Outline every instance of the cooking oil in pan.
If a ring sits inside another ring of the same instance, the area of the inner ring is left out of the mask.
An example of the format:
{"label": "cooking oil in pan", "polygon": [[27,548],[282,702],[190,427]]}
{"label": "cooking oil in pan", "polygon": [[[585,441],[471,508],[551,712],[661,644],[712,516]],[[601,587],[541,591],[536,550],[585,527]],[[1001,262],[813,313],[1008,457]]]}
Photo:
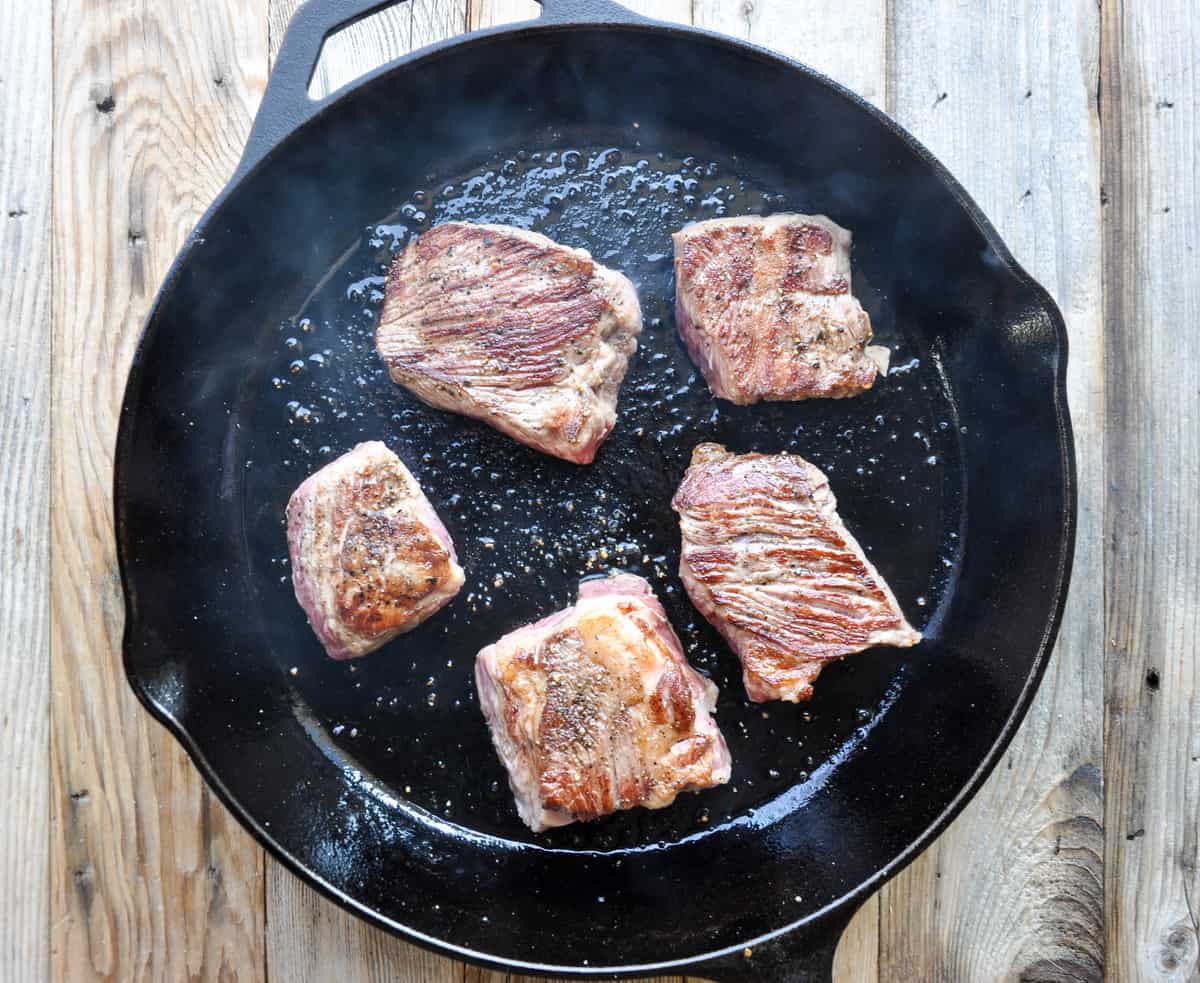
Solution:
{"label": "cooking oil in pan", "polygon": [[[919,629],[934,618],[957,560],[959,432],[952,401],[938,378],[936,352],[922,351],[856,261],[853,289],[872,317],[877,342],[892,349],[892,370],[869,392],[853,399],[739,407],[714,399],[678,339],[673,312],[672,232],[695,220],[731,215],[826,210],[823,204],[758,179],[740,162],[618,147],[557,147],[496,154],[465,174],[435,176],[367,229],[279,334],[279,345],[256,411],[266,417],[273,445],[255,450],[282,458],[246,497],[262,504],[247,521],[263,524],[278,553],[260,572],[278,607],[304,620],[290,593],[282,515],[289,495],[305,476],[364,439],[385,440],[412,468],[454,539],[468,581],[454,603],[418,629],[356,664],[327,661],[314,637],[306,650],[279,655],[281,668],[328,754],[343,758],[388,795],[477,832],[557,848],[599,850],[640,848],[771,815],[773,805],[813,793],[846,755],[867,753],[871,727],[903,688],[906,663],[922,652],[877,649],[826,668],[809,705],[753,704],[746,701],[736,658],[688,602],[678,578],[679,535],[670,500],[697,443],[717,440],[737,451],[798,452],[827,472],[844,517]],[[628,275],[638,288],[646,325],[621,393],[616,428],[591,467],[579,467],[541,455],[476,422],[425,406],[391,382],[372,345],[388,264],[424,229],[449,220],[511,224],[543,233]],[[733,778],[724,788],[682,797],[666,811],[638,810],[533,836],[519,822],[475,697],[472,675],[474,653],[502,634],[573,602],[580,579],[620,570],[646,576],[663,603],[693,664],[721,687],[717,718],[734,756]]]}

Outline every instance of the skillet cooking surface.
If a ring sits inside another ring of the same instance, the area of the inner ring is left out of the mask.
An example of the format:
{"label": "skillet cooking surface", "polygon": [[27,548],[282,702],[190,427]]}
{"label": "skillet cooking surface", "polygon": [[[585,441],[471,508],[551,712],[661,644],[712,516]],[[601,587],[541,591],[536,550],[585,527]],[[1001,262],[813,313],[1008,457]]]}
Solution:
{"label": "skillet cooking surface", "polygon": [[[886,874],[939,821],[1025,707],[1056,623],[1070,545],[1071,461],[1062,400],[1062,323],[1049,301],[1015,266],[958,188],[896,132],[827,84],[777,59],[692,34],[574,29],[474,39],[369,81],[286,142],[209,217],[160,299],[131,377],[118,451],[117,518],[128,605],[126,666],[137,692],[183,741],[220,795],[276,854],[343,903],[387,927],[457,955],[579,970],[644,968],[736,947],[814,915]],[[639,289],[647,326],[621,394],[617,426],[593,465],[582,469],[524,448],[481,424],[423,406],[387,379],[372,339],[387,260],[423,228],[453,218],[533,227],[630,275]],[[486,642],[572,602],[580,578],[620,568],[649,578],[696,665],[722,687],[717,719],[733,751],[733,781],[654,813],[641,810],[533,836],[519,822],[472,689],[472,657]],[[927,639],[915,650],[876,649],[825,669],[809,705],[747,703],[737,660],[688,603],[677,576],[678,525],[669,503],[695,443],[715,439],[738,451],[798,451],[828,473],[843,516]],[[854,231],[854,289],[892,355],[892,373],[855,399],[737,407],[714,400],[683,350],[674,327],[670,232],[695,218],[792,210],[825,213]],[[326,660],[291,592],[282,509],[304,476],[364,439],[383,439],[411,466],[454,538],[468,583],[447,610],[363,661]],[[686,100],[662,104],[653,93],[703,58]],[[733,78],[744,91],[736,106],[720,96]],[[773,125],[774,118],[809,121],[808,129]],[[504,86],[489,85],[500,62],[509,74]]]}
{"label": "skillet cooking surface", "polygon": [[[696,218],[820,207],[812,198],[791,199],[731,162],[661,155],[634,146],[632,129],[624,148],[516,149],[461,175],[435,175],[395,212],[370,225],[295,317],[280,324],[277,346],[246,390],[237,458],[248,460],[244,498],[252,586],[261,586],[260,607],[272,613],[273,653],[281,670],[298,669],[289,684],[321,741],[394,794],[476,831],[554,846],[601,849],[669,842],[743,815],[795,787],[850,747],[901,686],[903,661],[923,655],[882,649],[826,671],[816,701],[805,707],[747,702],[736,657],[691,606],[678,582],[679,526],[669,503],[696,444],[714,438],[738,450],[801,452],[829,474],[846,518],[920,627],[940,600],[956,555],[961,513],[958,423],[929,356],[922,358],[878,292],[859,274],[855,285],[882,342],[893,348],[893,374],[867,396],[849,400],[737,407],[714,399],[684,350],[674,324],[671,231]],[[638,288],[647,328],[622,392],[617,428],[590,468],[560,462],[517,444],[484,425],[426,407],[390,381],[372,343],[388,260],[420,230],[450,219],[518,224],[592,251],[597,259],[628,274]],[[722,687],[719,716],[736,762],[731,785],[653,812],[640,810],[534,837],[520,822],[477,703],[471,671],[474,653],[504,633],[574,602],[579,579],[616,570],[638,572],[655,585],[692,661]],[[361,440],[385,439],[415,471],[456,543],[468,582],[450,609],[363,662],[327,661],[291,594],[283,516],[288,496],[307,474]]]}

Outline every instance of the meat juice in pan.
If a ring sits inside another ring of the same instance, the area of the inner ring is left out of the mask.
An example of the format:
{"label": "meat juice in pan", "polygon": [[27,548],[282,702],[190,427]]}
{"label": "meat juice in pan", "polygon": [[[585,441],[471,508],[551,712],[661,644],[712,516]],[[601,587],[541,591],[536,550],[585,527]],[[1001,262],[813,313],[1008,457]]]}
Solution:
{"label": "meat juice in pan", "polygon": [[[519,820],[476,699],[472,674],[475,653],[507,632],[572,604],[581,577],[623,570],[646,577],[662,601],[692,664],[721,687],[716,718],[734,757],[731,782],[658,811],[637,810],[536,835],[536,841],[551,847],[596,850],[638,848],[704,833],[723,824],[768,819],[774,799],[811,796],[846,755],[868,753],[872,726],[906,684],[905,665],[922,650],[875,649],[826,668],[808,705],[752,704],[746,699],[737,658],[690,604],[678,580],[679,530],[670,502],[696,443],[715,440],[737,451],[795,451],[828,473],[844,520],[890,585],[913,625],[931,635],[957,563],[962,499],[958,425],[952,398],[940,380],[936,352],[922,351],[864,268],[887,269],[886,255],[862,262],[874,243],[855,235],[854,289],[872,319],[876,343],[892,349],[891,371],[868,392],[851,399],[737,406],[715,400],[685,351],[675,328],[671,233],[693,220],[739,214],[822,213],[852,226],[834,202],[745,161],[695,157],[637,146],[633,129],[621,147],[574,146],[552,133],[540,147],[493,152],[456,174],[436,174],[362,233],[292,319],[278,326],[278,348],[241,410],[262,422],[249,430],[275,436],[270,446],[246,446],[244,501],[264,607],[294,617],[272,652],[317,743],[386,799],[400,799],[475,832],[523,841],[535,839]],[[592,466],[581,467],[544,456],[469,418],[428,408],[390,380],[372,342],[389,261],[422,230],[448,220],[518,225],[579,248],[630,277],[638,288],[646,325],[619,400],[617,425]],[[453,537],[467,580],[456,600],[428,622],[364,660],[339,664],[326,659],[292,598],[282,517],[289,494],[305,477],[361,440],[384,440],[410,467]]]}

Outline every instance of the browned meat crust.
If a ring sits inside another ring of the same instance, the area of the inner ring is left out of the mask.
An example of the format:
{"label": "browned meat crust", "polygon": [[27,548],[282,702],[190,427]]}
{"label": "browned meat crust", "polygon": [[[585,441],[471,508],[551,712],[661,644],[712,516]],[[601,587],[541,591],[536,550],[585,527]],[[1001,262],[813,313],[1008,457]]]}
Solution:
{"label": "browned meat crust", "polygon": [[562,246],[539,234],[502,226],[448,223],[429,230],[399,256],[388,275],[384,307],[376,334],[376,345],[393,379],[429,404],[483,420],[512,437],[546,453],[579,463],[590,463],[614,424],[617,395],[641,329],[641,313],[632,284],[624,277],[595,263],[586,252]]}
{"label": "browned meat crust", "polygon": [[868,316],[850,292],[850,233],[823,216],[790,215],[709,220],[689,226],[674,235],[678,326],[689,351],[715,395],[738,404],[823,397],[849,397],[872,387],[880,364],[886,365],[887,350],[869,345],[873,334]]}
{"label": "browned meat crust", "polygon": [[812,684],[826,663],[876,645],[913,646],[921,637],[906,621],[892,592],[837,515],[836,501],[823,473],[798,455],[732,454],[716,443],[696,447],[692,463],[672,503],[680,516],[683,546],[680,573],[692,602],[722,634],[742,660],[746,690],[752,700],[804,701],[812,695]]}
{"label": "browned meat crust", "polygon": [[477,688],[499,755],[506,766],[521,818],[535,831],[638,806],[660,808],[670,804],[681,791],[707,788],[729,780],[729,751],[711,715],[717,694],[715,686],[691,668],[659,602],[643,579],[623,574],[608,580],[583,583],[577,605],[508,635],[479,653],[476,663]]}
{"label": "browned meat crust", "polygon": [[306,480],[292,496],[287,509],[290,559],[295,593],[328,654],[337,660],[365,655],[428,618],[456,595],[464,581],[450,537],[420,488],[398,457],[380,442],[362,443]]}

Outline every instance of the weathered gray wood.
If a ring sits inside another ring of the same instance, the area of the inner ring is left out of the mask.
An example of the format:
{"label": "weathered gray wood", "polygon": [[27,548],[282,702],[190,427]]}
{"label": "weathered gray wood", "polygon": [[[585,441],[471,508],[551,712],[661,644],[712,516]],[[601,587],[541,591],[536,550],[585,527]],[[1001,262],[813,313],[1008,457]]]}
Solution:
{"label": "weathered gray wood", "polygon": [[[469,22],[472,29],[535,19],[540,13],[540,4],[533,0],[470,0]],[[693,0],[618,0],[627,8],[659,20],[686,23],[692,23]]]}
{"label": "weathered gray wood", "polygon": [[1105,250],[1105,318],[1108,403],[1106,529],[1109,551],[1106,585],[1107,743],[1106,782],[1108,950],[1112,980],[1200,981],[1200,493],[1200,331],[1200,61],[1200,17],[1192,0],[1114,0],[1103,5],[1102,116],[1104,124]]}
{"label": "weathered gray wood", "polygon": [[[50,933],[52,979],[66,981],[256,980],[263,968],[262,853],[206,789],[178,744],[147,716],[124,680],[120,651],[123,611],[112,534],[112,454],[119,403],[140,327],[155,288],[196,217],[223,185],[238,159],[266,73],[266,10],[255,0],[179,0],[170,4],[60,0],[54,4],[53,251],[51,533],[51,890]],[[6,892],[20,904],[22,886],[10,882]],[[25,59],[1,63],[25,73]],[[20,38],[22,50],[38,38]]]}
{"label": "weathered gray wood", "polygon": [[1103,964],[1102,700],[1103,458],[1103,349],[1100,310],[1100,213],[1098,113],[1098,15],[1095,0],[1021,0],[965,6],[953,0],[894,0],[890,7],[889,108],[952,169],[996,225],[1017,257],[1054,295],[1067,319],[1071,341],[1069,387],[1078,448],[1080,521],[1072,592],[1055,656],[1030,714],[998,771],[959,820],[914,866],[884,891],[879,978],[990,983],[997,980],[1100,980]]}
{"label": "weathered gray wood", "polygon": [[472,30],[534,19],[540,14],[540,5],[534,0],[469,0],[468,11],[468,26]]}
{"label": "weathered gray wood", "polygon": [[0,0],[0,266],[5,273],[0,295],[0,457],[5,470],[0,490],[0,632],[7,656],[0,661],[0,798],[0,884],[20,887],[0,895],[0,981],[43,980],[48,972],[45,932],[48,907],[47,773],[48,719],[48,513],[50,318],[50,250],[51,204],[49,174],[52,123],[51,88],[51,22],[49,6],[14,0]]}
{"label": "weathered gray wood", "polygon": [[692,23],[694,18],[694,0],[617,0],[625,7],[649,17],[662,21],[684,23]]}
{"label": "weathered gray wood", "polygon": [[[785,49],[865,94],[887,104],[955,170],[1023,260],[1060,300],[1072,331],[1071,396],[1080,455],[1081,522],[1074,589],[1061,644],[1036,707],[1004,767],[954,828],[884,895],[879,967],[871,912],[841,944],[838,980],[1097,979],[1102,925],[1098,883],[1106,878],[1109,979],[1191,980],[1197,973],[1197,829],[1200,806],[1200,670],[1196,661],[1200,458],[1196,437],[1197,313],[1197,13],[1186,0],[1104,0],[1104,110],[1107,360],[1099,339],[1097,13],[1091,0],[1001,0],[978,5],[908,0],[787,3],[782,0],[695,0],[698,22]],[[38,197],[9,202],[22,173],[38,173],[37,104],[50,96],[29,38],[48,44],[47,5],[0,0],[0,258],[45,270],[54,244],[53,559],[52,972],[55,979],[172,979],[262,975],[259,854],[206,794],[181,754],[125,693],[117,652],[120,624],[107,506],[115,407],[144,306],[183,234],[235,162],[266,70],[262,0],[160,4],[56,2],[55,223]],[[0,458],[20,461],[0,494],[0,539],[7,576],[0,583],[0,625],[18,651],[37,652],[37,569],[37,446],[38,386],[37,324],[49,318],[46,280],[17,273],[0,293]],[[274,979],[500,980],[412,950],[363,927],[272,868],[269,944]],[[321,92],[439,32],[534,16],[533,0],[420,0],[334,41],[315,83]],[[40,822],[25,765],[0,775],[0,794],[24,805],[0,819],[0,872],[16,885],[38,864],[37,847],[11,847]],[[9,759],[36,746],[36,659],[11,659],[4,665],[0,723]],[[37,978],[39,918],[25,888],[0,905],[0,946],[17,939],[21,980]],[[644,0],[630,5],[666,19],[689,20],[693,0]],[[1107,754],[1097,744],[1101,653],[1108,664]],[[890,34],[891,77],[856,38]],[[1102,872],[1098,774],[1106,772],[1107,862]],[[295,0],[272,0],[270,26],[276,41]],[[1100,602],[1107,514],[1107,606]],[[1105,400],[1112,425],[1103,452]],[[110,89],[117,106],[99,111]]]}
{"label": "weathered gray wood", "polygon": [[329,981],[333,983],[392,983],[397,980],[415,983],[458,983],[464,973],[461,965],[400,941],[354,917],[324,899],[275,862],[269,860],[267,880],[267,977],[270,983],[290,983],[294,981]]}
{"label": "weathered gray wood", "polygon": [[801,5],[789,0],[693,0],[694,21],[697,25],[746,39],[789,55],[840,82],[872,102],[882,106],[885,88],[886,38],[888,15],[888,0],[806,0]]}
{"label": "weathered gray wood", "polygon": [[[470,0],[469,23],[472,30],[485,27],[534,19],[540,14],[540,5],[534,0]],[[692,23],[692,0],[618,0],[630,9],[659,20],[686,23]]]}

